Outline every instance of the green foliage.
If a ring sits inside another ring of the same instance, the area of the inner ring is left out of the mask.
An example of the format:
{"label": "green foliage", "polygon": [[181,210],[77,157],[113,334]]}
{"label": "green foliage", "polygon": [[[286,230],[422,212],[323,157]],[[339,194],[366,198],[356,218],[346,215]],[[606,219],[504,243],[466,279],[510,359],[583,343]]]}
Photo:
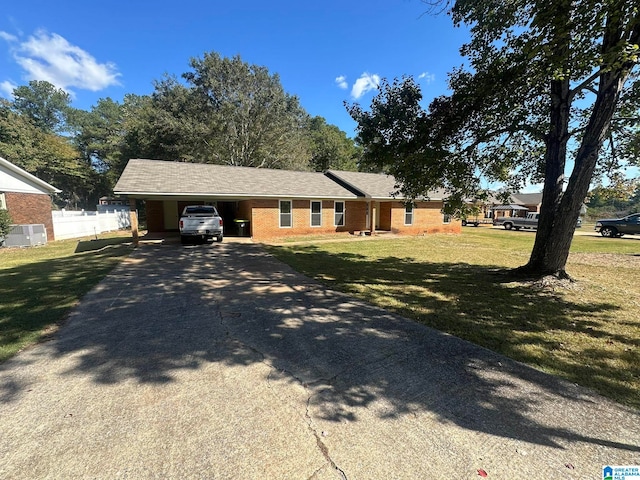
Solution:
{"label": "green foliage", "polygon": [[[421,92],[411,80],[384,84],[367,113],[356,105],[348,108],[358,124],[358,140],[364,147],[364,162],[394,174],[403,185],[403,193],[412,197],[424,194],[435,186],[443,186],[451,191],[451,205],[482,196],[482,184],[500,182],[514,192],[529,183],[544,182],[543,201],[537,239],[527,268],[530,273],[563,273],[576,220],[592,179],[637,162],[639,130],[636,123],[640,109],[640,85],[637,74],[640,12],[634,2],[615,0],[600,2],[589,0],[547,2],[487,0],[457,0],[450,12],[455,23],[469,25],[472,39],[460,50],[468,59],[468,66],[455,69],[449,76],[450,95],[433,99],[427,112],[420,107]],[[563,177],[570,159],[575,167],[568,178]]]}
{"label": "green foliage", "polygon": [[28,117],[35,126],[45,132],[49,133],[64,130],[67,115],[71,99],[69,94],[62,89],[58,89],[49,82],[33,80],[29,82],[29,86],[20,86],[14,89],[13,94],[13,107],[15,111]]}
{"label": "green foliage", "polygon": [[205,53],[204,57],[191,59],[192,70],[181,75],[186,84],[171,75],[157,82],[151,99],[140,112],[141,116],[136,126],[136,137],[149,139],[140,145],[147,157],[155,158],[258,167],[298,169],[308,169],[309,155],[304,129],[307,115],[300,106],[297,98],[286,93],[277,74],[271,75],[266,68],[243,62],[240,57],[223,58],[216,53]]}
{"label": "green foliage", "polygon": [[0,156],[8,160],[32,174],[62,190],[62,194],[54,198],[60,207],[73,207],[79,204],[84,205],[83,201],[91,187],[94,180],[95,172],[83,162],[78,151],[72,144],[69,138],[60,136],[54,133],[44,131],[33,124],[28,117],[14,112],[8,102],[0,101]]}
{"label": "green foliage", "polygon": [[360,154],[360,150],[348,136],[336,126],[327,124],[324,118],[318,116],[310,119],[307,128],[310,140],[311,158],[310,163],[313,170],[323,172],[332,169],[346,171],[357,171]]}
{"label": "green foliage", "polygon": [[10,215],[8,211],[0,208],[0,245],[2,244],[2,240],[9,232],[11,228],[12,223],[13,223]]}
{"label": "green foliage", "polygon": [[640,182],[636,179],[632,180],[624,180],[622,189],[619,184],[610,185],[606,187],[602,186],[598,186],[590,192],[587,204],[588,208],[588,216],[593,219],[607,217],[621,217],[633,213],[640,212]]}
{"label": "green foliage", "polygon": [[191,59],[191,70],[183,74],[181,79],[168,75],[156,82],[153,94],[149,96],[126,95],[121,103],[108,98],[101,99],[88,111],[71,108],[69,94],[47,82],[35,81],[15,89],[13,102],[0,100],[0,155],[64,191],[54,199],[59,206],[73,208],[93,208],[100,196],[109,194],[130,158],[147,158],[299,170],[356,169],[360,151],[346,134],[318,117],[312,120],[300,105],[297,98],[285,92],[277,74],[270,74],[267,68],[245,63],[239,57],[223,58],[215,53],[205,53],[204,57]]}

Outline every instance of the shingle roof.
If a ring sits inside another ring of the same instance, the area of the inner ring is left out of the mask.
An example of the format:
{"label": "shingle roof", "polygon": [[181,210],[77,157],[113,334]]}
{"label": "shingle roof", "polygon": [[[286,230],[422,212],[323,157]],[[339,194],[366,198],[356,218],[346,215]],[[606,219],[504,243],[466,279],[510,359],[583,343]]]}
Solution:
{"label": "shingle roof", "polygon": [[250,197],[330,198],[347,199],[357,198],[355,194],[331,180],[322,173],[267,169],[256,168],[140,159],[130,159],[114,189],[114,194],[139,195],[176,196],[200,195],[243,198]]}
{"label": "shingle roof", "polygon": [[[374,199],[388,199],[392,198],[403,199],[403,195],[399,193],[394,196],[394,192],[398,190],[396,186],[396,181],[394,177],[390,175],[373,173],[353,172],[329,170],[327,174],[330,178],[334,178],[349,188],[356,190],[366,197]],[[427,197],[431,200],[441,200],[447,197],[446,191],[442,190],[430,191]]]}
{"label": "shingle roof", "polygon": [[541,204],[542,200],[542,193],[515,193],[511,196],[517,201],[513,203],[518,203],[528,205],[537,205]]}

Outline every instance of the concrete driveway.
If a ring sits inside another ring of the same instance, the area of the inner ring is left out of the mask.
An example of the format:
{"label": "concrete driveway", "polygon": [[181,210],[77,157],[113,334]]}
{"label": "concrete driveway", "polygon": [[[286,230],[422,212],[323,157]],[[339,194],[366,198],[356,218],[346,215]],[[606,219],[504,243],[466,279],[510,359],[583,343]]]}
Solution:
{"label": "concrete driveway", "polygon": [[305,479],[474,479],[484,472],[493,479],[599,479],[604,465],[640,465],[640,415],[578,387],[510,361],[488,351],[326,289],[285,266],[253,244],[226,243],[200,246],[143,245],[84,299],[54,339],[24,351],[0,367],[0,478],[92,478]]}

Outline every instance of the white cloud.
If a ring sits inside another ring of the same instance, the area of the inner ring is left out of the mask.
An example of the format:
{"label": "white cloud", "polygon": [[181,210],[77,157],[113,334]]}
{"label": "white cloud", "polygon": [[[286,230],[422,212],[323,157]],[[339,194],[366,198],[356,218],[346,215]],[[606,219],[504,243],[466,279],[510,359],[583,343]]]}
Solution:
{"label": "white cloud", "polygon": [[8,42],[15,42],[19,39],[17,37],[6,32],[2,31],[0,31],[0,38]]}
{"label": "white cloud", "polygon": [[426,84],[429,84],[435,81],[435,75],[428,72],[422,72],[418,77],[418,79],[425,80]]}
{"label": "white cloud", "polygon": [[[15,61],[25,70],[25,79],[30,80],[42,80],[47,81],[59,88],[67,90],[71,87],[93,91],[98,91],[113,85],[119,85],[117,67],[112,63],[98,63],[94,57],[79,47],[71,44],[64,38],[54,33],[49,35],[45,30],[39,30],[25,41],[17,44],[12,50]],[[15,43],[19,40],[7,33],[3,38],[12,37]]]}
{"label": "white cloud", "polygon": [[346,80],[346,76],[341,75],[341,76],[336,77],[335,81],[338,87],[342,89],[346,89],[348,88],[348,84]]}
{"label": "white cloud", "polygon": [[12,98],[14,89],[18,86],[9,81],[2,81],[4,82],[0,82],[0,95],[1,95],[7,98]]}
{"label": "white cloud", "polygon": [[354,99],[358,99],[368,92],[377,89],[380,82],[380,77],[376,74],[371,74],[364,72],[356,81],[353,86],[351,91],[351,95]]}

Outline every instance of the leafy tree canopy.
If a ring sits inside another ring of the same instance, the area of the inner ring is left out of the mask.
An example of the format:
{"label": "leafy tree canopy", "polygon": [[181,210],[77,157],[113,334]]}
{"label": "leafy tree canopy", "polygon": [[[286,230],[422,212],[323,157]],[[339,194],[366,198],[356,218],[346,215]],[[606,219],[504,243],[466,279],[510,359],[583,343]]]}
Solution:
{"label": "leafy tree canopy", "polygon": [[64,130],[66,121],[66,116],[69,110],[71,98],[69,94],[63,90],[57,88],[49,82],[33,80],[29,82],[28,86],[20,86],[14,89],[13,94],[13,110],[28,117],[36,127],[48,133],[58,132]]}
{"label": "leafy tree canopy", "polygon": [[311,118],[300,105],[296,97],[285,92],[277,75],[269,73],[267,68],[245,63],[239,57],[223,58],[215,53],[206,53],[203,57],[190,60],[191,69],[180,78],[168,75],[155,83],[154,92],[149,96],[126,95],[121,103],[108,98],[100,99],[89,111],[72,108],[67,93],[44,81],[35,81],[15,89],[13,101],[0,100],[0,155],[64,191],[56,200],[59,206],[93,208],[100,196],[109,195],[113,186],[130,158],[148,158],[300,170],[355,169],[360,151],[346,134],[319,117]]}
{"label": "leafy tree canopy", "polygon": [[346,134],[334,125],[329,125],[323,117],[316,116],[309,120],[307,128],[310,141],[311,158],[310,161],[312,170],[325,172],[330,169],[348,171],[357,171],[360,154],[360,150],[355,144],[352,139],[348,138]]}
{"label": "leafy tree canopy", "polygon": [[[460,49],[469,63],[454,70],[448,79],[452,94],[434,99],[426,111],[420,106],[421,92],[411,78],[384,84],[368,112],[357,105],[349,106],[350,115],[358,122],[358,139],[365,148],[364,161],[396,175],[409,197],[422,194],[436,186],[444,186],[451,191],[451,207],[463,208],[466,199],[482,197],[482,182],[502,182],[515,191],[528,182],[544,181],[542,209],[535,243],[529,263],[519,271],[539,275],[552,273],[563,276],[576,220],[593,178],[624,165],[638,163],[640,88],[637,71],[640,36],[640,11],[635,3],[624,0],[589,0],[542,2],[530,0],[459,0],[452,4],[437,2],[430,6],[448,9],[455,23],[470,25],[471,41]],[[573,164],[567,178],[564,170]]]}
{"label": "leafy tree canopy", "polygon": [[68,138],[44,131],[33,124],[30,119],[13,111],[10,104],[5,101],[0,101],[0,155],[30,173],[62,190],[63,194],[55,199],[60,206],[71,206],[82,204],[89,190],[94,172],[83,163],[77,150]]}
{"label": "leafy tree canopy", "polygon": [[184,84],[171,75],[157,82],[150,102],[142,112],[143,118],[139,125],[142,135],[152,139],[146,146],[152,158],[171,159],[256,167],[309,169],[309,153],[304,128],[308,116],[299,104],[298,98],[285,93],[277,74],[270,74],[267,68],[245,63],[240,57],[224,58],[216,53],[207,53],[201,58],[193,58],[190,63],[192,70],[182,74]]}

